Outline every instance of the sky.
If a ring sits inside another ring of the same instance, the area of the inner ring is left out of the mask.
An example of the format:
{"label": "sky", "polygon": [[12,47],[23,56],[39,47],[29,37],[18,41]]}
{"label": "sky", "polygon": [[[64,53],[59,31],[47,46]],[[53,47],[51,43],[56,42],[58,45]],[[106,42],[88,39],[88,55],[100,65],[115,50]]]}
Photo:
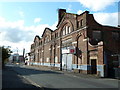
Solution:
{"label": "sky", "polygon": [[19,54],[22,54],[23,50],[24,47],[26,51],[25,50],[26,53],[30,52],[30,46],[33,42],[35,36],[39,34],[40,38],[43,32],[46,27],[50,28],[53,30],[55,30],[58,22],[58,9],[63,8],[61,9],[66,9],[67,12],[71,13],[80,14],[85,11],[87,10],[88,11],[92,14],[94,15],[95,20],[99,23],[103,25],[114,26],[118,26],[118,24],[120,17],[118,17],[118,10],[120,7],[118,0],[73,0],[75,1],[71,0],[48,0],[42,1],[44,0],[25,0],[20,0],[19,2],[14,0],[9,0],[9,2],[6,0],[1,0],[0,3],[0,46],[10,46],[13,53],[17,53],[17,49]]}

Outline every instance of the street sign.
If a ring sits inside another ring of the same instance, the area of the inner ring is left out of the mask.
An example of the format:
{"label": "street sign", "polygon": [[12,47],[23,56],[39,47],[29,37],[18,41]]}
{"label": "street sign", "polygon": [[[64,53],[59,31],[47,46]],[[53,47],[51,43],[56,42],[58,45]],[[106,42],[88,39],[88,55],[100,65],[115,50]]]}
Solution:
{"label": "street sign", "polygon": [[68,48],[70,49],[70,53],[73,54],[77,53],[76,52],[76,48],[74,47],[72,47]]}
{"label": "street sign", "polygon": [[62,54],[75,54],[76,52],[76,48],[72,46],[73,47],[65,48],[67,49],[62,49]]}

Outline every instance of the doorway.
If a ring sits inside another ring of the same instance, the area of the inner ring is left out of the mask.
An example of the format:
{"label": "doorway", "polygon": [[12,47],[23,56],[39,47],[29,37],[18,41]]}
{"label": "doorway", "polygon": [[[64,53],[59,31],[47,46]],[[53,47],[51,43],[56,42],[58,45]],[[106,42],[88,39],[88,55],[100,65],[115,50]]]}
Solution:
{"label": "doorway", "polygon": [[97,74],[97,68],[96,63],[96,59],[91,59],[91,74]]}
{"label": "doorway", "polygon": [[72,54],[62,54],[62,70],[72,70]]}

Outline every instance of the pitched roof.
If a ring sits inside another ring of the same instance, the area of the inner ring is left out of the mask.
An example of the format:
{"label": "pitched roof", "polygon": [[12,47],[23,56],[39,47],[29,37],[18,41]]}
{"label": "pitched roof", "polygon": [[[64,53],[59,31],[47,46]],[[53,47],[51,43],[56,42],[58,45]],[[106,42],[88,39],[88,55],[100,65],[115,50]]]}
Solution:
{"label": "pitched roof", "polygon": [[47,31],[53,32],[53,30],[51,30],[51,29],[46,27],[42,35],[42,38]]}
{"label": "pitched roof", "polygon": [[40,41],[40,38],[37,34],[34,39],[34,43],[35,41],[35,40],[37,37]]}

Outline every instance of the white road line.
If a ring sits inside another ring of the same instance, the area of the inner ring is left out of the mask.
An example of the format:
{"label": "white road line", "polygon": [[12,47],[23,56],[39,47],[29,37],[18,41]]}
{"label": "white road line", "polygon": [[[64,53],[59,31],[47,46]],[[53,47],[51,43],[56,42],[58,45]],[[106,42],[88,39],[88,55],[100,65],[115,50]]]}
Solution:
{"label": "white road line", "polygon": [[25,79],[33,85],[42,89],[43,90],[44,90],[43,87],[34,82],[28,78],[24,76],[18,75],[19,77],[23,77]]}

